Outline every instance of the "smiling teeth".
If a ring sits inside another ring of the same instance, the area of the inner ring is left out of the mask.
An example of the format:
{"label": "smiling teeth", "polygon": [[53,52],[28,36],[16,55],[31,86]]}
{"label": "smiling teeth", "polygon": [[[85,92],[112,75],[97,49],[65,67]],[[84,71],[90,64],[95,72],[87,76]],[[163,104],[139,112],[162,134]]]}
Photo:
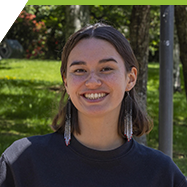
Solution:
{"label": "smiling teeth", "polygon": [[104,93],[92,93],[90,94],[85,94],[85,97],[89,99],[98,99],[103,97],[107,95]]}

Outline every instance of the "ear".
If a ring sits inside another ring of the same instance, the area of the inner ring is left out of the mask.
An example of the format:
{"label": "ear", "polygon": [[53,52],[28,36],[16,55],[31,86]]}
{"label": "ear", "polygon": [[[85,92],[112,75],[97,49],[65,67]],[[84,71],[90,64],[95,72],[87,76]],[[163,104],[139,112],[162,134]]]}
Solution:
{"label": "ear", "polygon": [[129,91],[135,86],[137,78],[137,69],[134,67],[133,66],[130,72],[129,72],[127,76],[128,78],[128,82],[126,88],[125,92],[126,91]]}
{"label": "ear", "polygon": [[[63,75],[63,80],[66,91],[68,93],[68,92],[67,79],[65,75],[65,72]],[[70,94],[68,94],[68,95],[69,95]]]}

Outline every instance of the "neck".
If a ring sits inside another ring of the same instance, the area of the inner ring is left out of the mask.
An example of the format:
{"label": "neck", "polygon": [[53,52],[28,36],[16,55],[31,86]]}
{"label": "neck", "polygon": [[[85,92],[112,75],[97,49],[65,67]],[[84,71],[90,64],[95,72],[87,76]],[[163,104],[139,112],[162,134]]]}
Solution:
{"label": "neck", "polygon": [[78,112],[79,126],[82,134],[78,134],[74,133],[74,135],[79,142],[88,147],[93,149],[100,150],[111,150],[116,148],[120,146],[124,143],[124,139],[118,134],[118,116],[111,114],[100,117],[95,118],[97,117],[92,118],[84,115],[85,114],[79,113]]}

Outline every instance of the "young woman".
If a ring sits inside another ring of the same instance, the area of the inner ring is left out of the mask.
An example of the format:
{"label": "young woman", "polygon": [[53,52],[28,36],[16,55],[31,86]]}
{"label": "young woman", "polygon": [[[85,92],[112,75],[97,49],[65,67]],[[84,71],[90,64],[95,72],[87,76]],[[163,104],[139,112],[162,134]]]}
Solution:
{"label": "young woman", "polygon": [[63,50],[61,71],[64,87],[60,104],[59,112],[54,119],[52,125],[56,132],[48,135],[26,138],[19,140],[14,143],[2,154],[0,162],[0,187],[39,187],[43,186],[48,187],[97,187],[123,186],[134,187],[187,187],[187,183],[185,178],[178,168],[170,158],[159,151],[144,146],[139,144],[132,138],[132,133],[136,136],[140,136],[150,131],[150,120],[137,99],[134,87],[136,83],[138,71],[138,64],[130,46],[125,37],[118,31],[112,27],[98,22],[97,24],[85,27],[72,35],[67,42]]}

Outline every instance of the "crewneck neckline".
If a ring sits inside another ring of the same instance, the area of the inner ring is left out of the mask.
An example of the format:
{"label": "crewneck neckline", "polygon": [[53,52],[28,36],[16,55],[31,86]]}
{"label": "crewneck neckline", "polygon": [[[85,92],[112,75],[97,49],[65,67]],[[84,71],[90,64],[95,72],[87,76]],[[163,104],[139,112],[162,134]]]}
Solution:
{"label": "crewneck neckline", "polygon": [[80,156],[90,160],[101,161],[110,161],[118,159],[128,154],[133,147],[134,145],[134,141],[132,138],[128,143],[128,141],[124,143],[124,144],[117,148],[112,150],[104,151],[93,149],[89,148],[82,144],[77,140],[73,134],[72,135],[72,136],[70,144],[68,147],[75,153]]}

